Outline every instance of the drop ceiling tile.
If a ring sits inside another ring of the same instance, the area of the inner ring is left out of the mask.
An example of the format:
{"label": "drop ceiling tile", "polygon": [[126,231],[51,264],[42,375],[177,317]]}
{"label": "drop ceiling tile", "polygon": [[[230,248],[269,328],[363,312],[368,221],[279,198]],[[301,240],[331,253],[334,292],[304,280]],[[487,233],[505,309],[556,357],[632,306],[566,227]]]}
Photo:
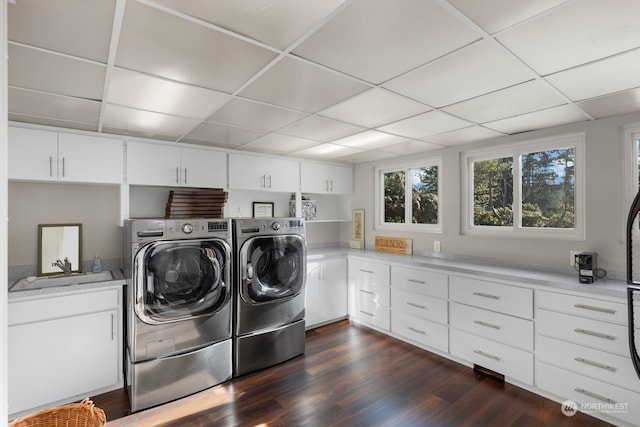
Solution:
{"label": "drop ceiling tile", "polygon": [[500,34],[498,40],[540,74],[545,75],[580,65],[604,57],[636,48],[640,43],[640,26],[637,21],[640,14],[640,3],[636,0],[582,0],[569,2],[549,13]]}
{"label": "drop ceiling tile", "polygon": [[229,93],[233,92],[275,57],[275,53],[205,27],[144,5],[136,1],[128,1],[121,31],[115,65],[178,81]]}
{"label": "drop ceiling tile", "polygon": [[98,125],[69,121],[45,118],[41,117],[17,114],[15,113],[8,113],[8,120],[22,123],[26,123],[47,126],[81,130],[97,132],[98,130]]}
{"label": "drop ceiling tile", "polygon": [[150,138],[176,139],[187,132],[198,124],[197,120],[129,108],[111,104],[105,104],[103,113],[104,121],[104,127],[129,131],[136,132]]}
{"label": "drop ceiling tile", "polygon": [[534,1],[528,0],[448,0],[452,5],[478,25],[484,29],[487,33],[492,34],[532,17],[567,1],[568,0],[538,0]]}
{"label": "drop ceiling tile", "polygon": [[278,129],[303,118],[307,116],[306,114],[299,112],[239,98],[234,98],[219,110],[209,117],[206,121],[236,126],[269,131]]}
{"label": "drop ceiling tile", "polygon": [[488,128],[507,134],[512,134],[545,128],[582,121],[586,121],[587,117],[578,108],[570,104],[562,106],[554,107],[549,109],[491,122],[483,124]]}
{"label": "drop ceiling tile", "polygon": [[83,58],[106,63],[109,52],[116,0],[86,1],[54,1],[22,0],[17,2],[7,2],[8,24],[8,40],[59,52]]}
{"label": "drop ceiling tile", "polygon": [[355,0],[330,21],[295,49],[292,53],[373,83],[378,84],[465,45],[480,38],[475,32],[451,15],[435,2],[420,0],[389,1],[385,0]]}
{"label": "drop ceiling tile", "polygon": [[317,145],[297,151],[291,154],[297,157],[311,158],[319,160],[330,160],[342,157],[343,156],[351,155],[364,152],[365,150],[327,143]]}
{"label": "drop ceiling tile", "polygon": [[239,94],[241,96],[285,107],[313,113],[357,94],[369,88],[369,86],[354,79],[349,78],[337,73],[291,57],[284,57],[258,78]]}
{"label": "drop ceiling tile", "polygon": [[422,113],[431,109],[425,105],[383,89],[374,88],[351,98],[320,112],[320,115],[370,128],[377,127],[386,124],[411,116]]}
{"label": "drop ceiling tile", "polygon": [[359,163],[372,162],[391,158],[396,156],[396,155],[379,150],[368,150],[359,153],[351,154],[338,157],[333,160],[338,161],[342,161],[357,164],[355,163]]}
{"label": "drop ceiling tile", "polygon": [[481,41],[452,53],[442,58],[388,82],[382,85],[393,91],[413,98],[435,107],[441,107],[484,94],[532,79],[534,75],[523,65],[493,43],[488,41]]}
{"label": "drop ceiling tile", "polygon": [[209,0],[199,0],[186,2],[182,0],[155,0],[155,2],[171,8],[178,11],[259,41],[282,50],[289,46],[301,36],[342,4],[345,0],[326,0],[315,2],[301,2],[297,0],[270,0],[213,2]]}
{"label": "drop ceiling tile", "polygon": [[425,113],[378,128],[382,131],[411,138],[422,138],[427,136],[441,133],[456,129],[467,127],[473,124],[439,111],[433,111]]}
{"label": "drop ceiling tile", "polygon": [[443,147],[439,145],[421,141],[411,140],[381,148],[376,151],[380,151],[398,156],[421,153],[421,152],[430,151],[443,148]]}
{"label": "drop ceiling tile", "polygon": [[245,144],[258,138],[266,134],[265,132],[255,131],[255,130],[217,124],[215,123],[203,122],[183,138],[182,141],[191,140],[215,143],[223,143],[232,146],[237,146]]}
{"label": "drop ceiling tile", "polygon": [[68,56],[64,56],[9,43],[8,48],[9,55],[8,66],[8,75],[9,85],[19,87],[88,99],[98,100],[102,99],[106,70],[106,66],[82,60],[74,59]]}
{"label": "drop ceiling tile", "polygon": [[8,97],[9,113],[39,117],[43,119],[53,119],[94,125],[98,125],[101,107],[101,103],[96,101],[70,97],[9,87],[8,90]]}
{"label": "drop ceiling tile", "polygon": [[545,79],[572,100],[577,101],[638,87],[640,86],[640,74],[637,69],[640,62],[640,49],[603,60],[548,76]]}
{"label": "drop ceiling tile", "polygon": [[340,138],[364,131],[366,129],[343,122],[319,116],[310,116],[279,130],[280,133],[318,141],[327,142]]}
{"label": "drop ceiling tile", "polygon": [[402,137],[372,130],[370,130],[347,137],[332,141],[333,144],[356,148],[367,149],[371,149],[384,147],[405,141],[407,138]]}
{"label": "drop ceiling tile", "polygon": [[176,82],[116,67],[113,71],[107,97],[107,102],[133,108],[186,117],[204,119],[219,108],[229,99],[229,95],[208,89]]}
{"label": "drop ceiling tile", "polygon": [[287,154],[320,144],[319,142],[313,141],[291,136],[275,133],[270,133],[242,147],[241,149],[273,154]]}
{"label": "drop ceiling tile", "polygon": [[209,147],[220,148],[230,150],[239,149],[240,145],[226,143],[222,142],[210,141],[206,141],[195,139],[186,138],[182,138],[179,142],[188,144],[192,144]]}
{"label": "drop ceiling tile", "polygon": [[483,123],[548,108],[567,103],[564,99],[545,84],[537,79],[487,94],[446,107],[441,110],[470,121],[478,123]]}
{"label": "drop ceiling tile", "polygon": [[591,99],[577,103],[579,107],[595,118],[600,118],[640,111],[640,88],[632,90],[598,98]]}
{"label": "drop ceiling tile", "polygon": [[466,128],[452,131],[428,137],[428,141],[444,146],[451,146],[469,143],[504,136],[504,134],[481,126],[474,126]]}

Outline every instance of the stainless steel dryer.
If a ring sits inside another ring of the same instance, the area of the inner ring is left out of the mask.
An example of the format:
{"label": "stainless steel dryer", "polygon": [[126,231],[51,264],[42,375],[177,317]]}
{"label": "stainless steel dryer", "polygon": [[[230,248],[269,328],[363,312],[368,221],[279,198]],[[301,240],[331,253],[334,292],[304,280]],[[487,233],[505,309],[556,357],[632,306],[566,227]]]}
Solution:
{"label": "stainless steel dryer", "polygon": [[241,375],[274,365],[304,353],[305,345],[305,325],[304,321],[305,307],[306,255],[305,226],[303,219],[293,218],[234,219],[234,256],[237,267],[236,272],[234,340],[234,376]]}
{"label": "stainless steel dryer", "polygon": [[233,302],[232,275],[232,229],[230,220],[216,219],[196,219],[192,220],[130,220],[125,222],[125,274],[127,281],[127,308],[126,379],[131,408],[133,412],[186,396],[226,381],[232,377],[232,306]]}

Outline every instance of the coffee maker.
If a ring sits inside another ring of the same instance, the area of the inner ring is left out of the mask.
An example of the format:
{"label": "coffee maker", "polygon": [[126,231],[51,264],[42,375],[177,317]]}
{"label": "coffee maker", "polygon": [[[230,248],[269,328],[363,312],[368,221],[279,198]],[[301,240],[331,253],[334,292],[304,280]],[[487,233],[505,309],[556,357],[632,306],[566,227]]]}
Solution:
{"label": "coffee maker", "polygon": [[591,284],[595,282],[598,278],[597,272],[598,268],[597,261],[598,257],[597,253],[593,252],[583,252],[575,255],[575,260],[574,264],[578,272],[579,281],[580,283]]}

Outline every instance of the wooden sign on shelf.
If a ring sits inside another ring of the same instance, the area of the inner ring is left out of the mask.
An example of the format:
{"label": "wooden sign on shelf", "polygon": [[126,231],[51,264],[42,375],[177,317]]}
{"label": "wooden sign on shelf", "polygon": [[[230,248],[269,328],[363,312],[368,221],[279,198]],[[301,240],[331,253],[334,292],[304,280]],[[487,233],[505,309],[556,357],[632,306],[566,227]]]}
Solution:
{"label": "wooden sign on shelf", "polygon": [[391,237],[375,236],[375,249],[376,251],[393,253],[398,254],[412,254],[412,239]]}

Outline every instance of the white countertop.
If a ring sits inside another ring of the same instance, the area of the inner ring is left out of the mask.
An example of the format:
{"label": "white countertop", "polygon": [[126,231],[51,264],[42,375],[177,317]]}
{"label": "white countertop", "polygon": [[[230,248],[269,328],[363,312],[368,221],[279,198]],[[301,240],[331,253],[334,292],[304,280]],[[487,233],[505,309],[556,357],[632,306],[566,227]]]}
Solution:
{"label": "white countertop", "polygon": [[8,291],[8,301],[25,298],[28,298],[47,295],[47,296],[60,293],[73,292],[92,289],[104,288],[112,286],[121,286],[126,284],[122,270],[110,270],[114,278],[113,280],[89,283],[77,284],[72,285],[54,286],[46,288],[32,289],[28,290],[12,291]]}

